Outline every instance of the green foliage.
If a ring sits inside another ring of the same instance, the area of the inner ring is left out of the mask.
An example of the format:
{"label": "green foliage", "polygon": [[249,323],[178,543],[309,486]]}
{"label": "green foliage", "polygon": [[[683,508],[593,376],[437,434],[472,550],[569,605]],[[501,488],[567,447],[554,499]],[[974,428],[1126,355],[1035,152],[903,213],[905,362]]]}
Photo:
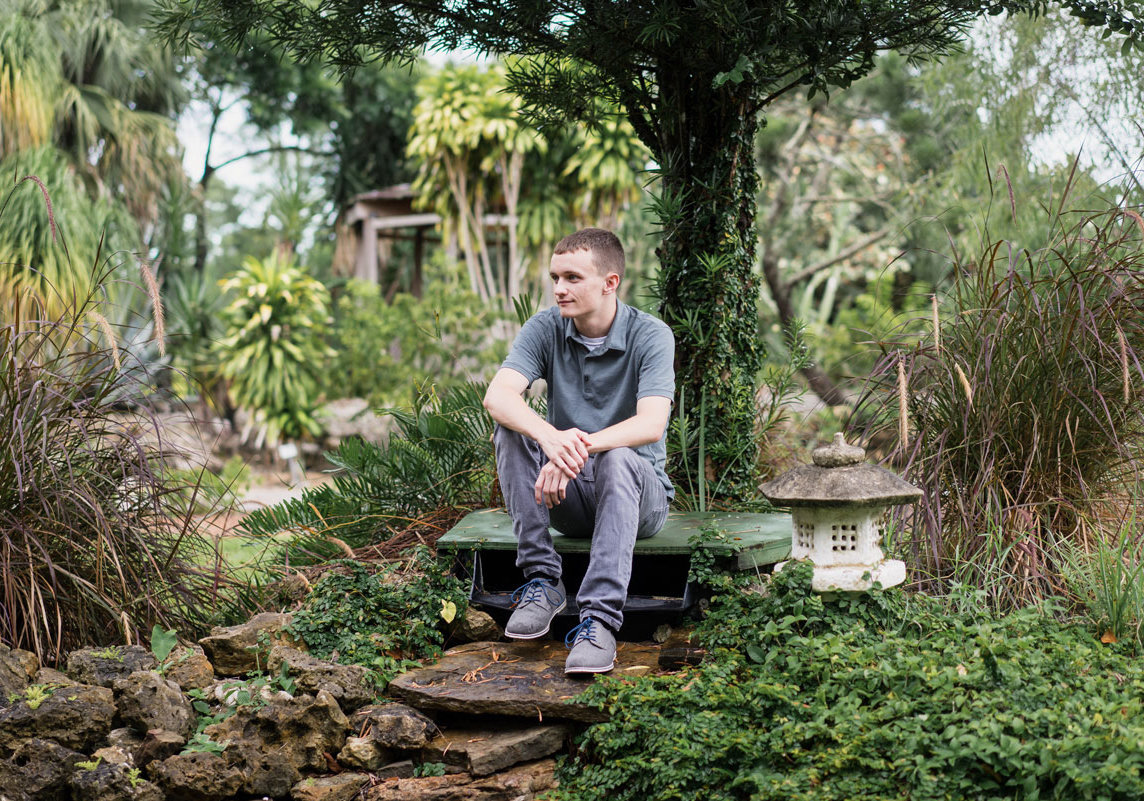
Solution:
{"label": "green foliage", "polygon": [[488,506],[491,502],[495,472],[491,439],[493,423],[483,407],[483,386],[463,385],[441,396],[431,389],[416,398],[412,409],[388,409],[395,427],[382,445],[349,438],[326,457],[338,468],[331,483],[304,491],[300,497],[246,515],[239,529],[252,536],[270,537],[286,529],[299,535],[291,545],[290,564],[339,553],[339,547],[329,539],[334,536],[354,547],[384,540],[442,507],[451,511]]}
{"label": "green foliage", "polygon": [[177,643],[177,637],[174,629],[165,630],[157,624],[152,629],[150,640],[150,646],[152,653],[160,664],[165,661],[174,647]]}
{"label": "green foliage", "polygon": [[[914,537],[904,548],[920,579],[938,585],[955,576],[990,590],[990,602],[1001,609],[1064,591],[1062,542],[1084,543],[1094,539],[1090,526],[1104,498],[1133,491],[1134,459],[1144,441],[1144,396],[1135,389],[1141,375],[1137,356],[1144,347],[1144,323],[1137,311],[1144,298],[1139,280],[1143,226],[1132,216],[1113,211],[1096,216],[1050,211],[1047,239],[989,243],[973,261],[963,264],[942,306],[939,342],[931,335],[915,346],[912,339],[883,343],[885,352],[858,412],[870,435],[897,443],[897,452],[906,458],[906,478],[926,491],[912,520]],[[910,433],[907,442],[900,442],[898,365],[905,371]]]}
{"label": "green foliage", "polygon": [[980,599],[961,590],[950,605],[896,591],[831,601],[809,591],[810,566],[803,563],[784,570],[760,589],[718,597],[699,633],[714,655],[701,668],[666,677],[595,683],[585,695],[611,718],[584,733],[577,754],[560,765],[557,798],[674,799],[788,799],[811,801],[863,798],[1129,799],[1144,791],[1138,742],[1144,669],[1118,647],[1102,646],[1083,628],[1058,622],[1052,608],[1030,609],[997,619],[981,612]]}
{"label": "green foliage", "polygon": [[[30,288],[54,315],[60,313],[73,297],[85,297],[94,291],[95,272],[91,267],[102,262],[101,254],[129,252],[138,248],[139,230],[123,206],[91,195],[60,152],[52,148],[44,147],[10,155],[0,161],[0,174],[18,177],[19,182],[4,194],[0,207],[0,300],[8,299],[19,288]],[[106,286],[113,293],[120,287],[109,281]],[[0,320],[9,321],[5,312]]]}
{"label": "green foliage", "polygon": [[21,702],[25,703],[30,710],[37,710],[41,704],[51,696],[58,687],[51,684],[31,684],[24,689],[22,693],[9,693],[8,698],[8,703],[14,703]]}
{"label": "green foliage", "polygon": [[487,379],[490,371],[503,360],[508,343],[495,332],[504,316],[463,287],[441,274],[428,283],[421,298],[400,292],[387,303],[377,284],[351,280],[338,301],[334,335],[335,362],[328,374],[336,383],[325,390],[328,396],[362,397],[379,406],[411,404],[421,385],[431,382],[443,393],[469,381]]}
{"label": "green foliage", "polygon": [[363,665],[371,669],[383,685],[420,659],[439,656],[444,639],[441,629],[443,606],[451,604],[462,611],[468,601],[463,583],[442,569],[426,547],[415,550],[410,566],[390,564],[373,573],[365,565],[349,560],[334,561],[294,616],[289,631],[305,642],[310,652],[321,658],[336,656],[341,663]]}
{"label": "green foliage", "polygon": [[417,777],[441,776],[445,775],[446,765],[440,762],[423,762],[414,767],[413,775]]}
{"label": "green foliage", "polygon": [[238,406],[250,410],[259,429],[257,442],[276,443],[280,437],[291,439],[320,431],[313,415],[318,403],[319,373],[334,354],[321,340],[328,322],[329,295],[325,287],[294,264],[293,259],[278,250],[265,261],[247,257],[241,269],[219,284],[232,298],[223,313],[224,334],[214,347],[221,364],[221,374],[230,381],[230,392]]}
{"label": "green foliage", "polygon": [[1129,519],[1120,526],[1118,531],[1107,533],[1108,539],[1098,539],[1090,552],[1081,547],[1067,547],[1062,568],[1068,589],[1086,611],[1096,630],[1103,638],[1126,643],[1138,650],[1144,645],[1144,560],[1141,556],[1134,520]]}

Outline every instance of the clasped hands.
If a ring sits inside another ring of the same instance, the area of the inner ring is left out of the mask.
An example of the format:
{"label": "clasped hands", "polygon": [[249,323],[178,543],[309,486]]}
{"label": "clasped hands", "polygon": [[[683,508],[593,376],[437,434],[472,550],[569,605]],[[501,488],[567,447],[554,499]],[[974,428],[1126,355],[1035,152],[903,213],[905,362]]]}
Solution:
{"label": "clasped hands", "polygon": [[547,508],[551,509],[565,499],[568,482],[579,474],[588,458],[591,442],[588,434],[575,428],[564,430],[554,430],[554,434],[548,439],[539,443],[550,460],[541,469],[534,487],[534,496],[537,503],[544,503]]}

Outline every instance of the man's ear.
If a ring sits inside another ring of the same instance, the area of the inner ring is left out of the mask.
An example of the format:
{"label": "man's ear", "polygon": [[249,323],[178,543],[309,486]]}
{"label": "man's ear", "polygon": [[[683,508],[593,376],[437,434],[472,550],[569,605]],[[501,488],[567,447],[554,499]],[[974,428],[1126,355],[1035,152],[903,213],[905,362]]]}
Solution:
{"label": "man's ear", "polygon": [[605,281],[604,294],[613,293],[617,290],[621,280],[618,274],[612,271],[605,276]]}

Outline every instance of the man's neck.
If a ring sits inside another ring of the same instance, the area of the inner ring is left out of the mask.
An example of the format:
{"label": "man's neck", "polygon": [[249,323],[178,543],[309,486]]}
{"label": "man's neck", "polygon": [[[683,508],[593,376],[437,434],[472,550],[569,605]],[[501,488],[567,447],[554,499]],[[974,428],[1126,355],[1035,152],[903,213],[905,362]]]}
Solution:
{"label": "man's neck", "polygon": [[614,321],[618,311],[618,301],[613,297],[610,304],[591,318],[585,319],[574,319],[573,322],[576,329],[582,336],[595,338],[607,335]]}

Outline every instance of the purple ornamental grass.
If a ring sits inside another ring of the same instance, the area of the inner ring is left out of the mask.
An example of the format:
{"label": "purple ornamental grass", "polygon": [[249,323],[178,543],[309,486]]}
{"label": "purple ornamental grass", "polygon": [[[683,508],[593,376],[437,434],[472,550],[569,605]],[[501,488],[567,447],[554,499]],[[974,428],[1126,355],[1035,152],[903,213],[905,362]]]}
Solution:
{"label": "purple ornamental grass", "polygon": [[[853,418],[867,440],[888,442],[905,477],[926,491],[915,508],[903,510],[898,530],[906,532],[895,545],[911,566],[915,585],[938,593],[953,580],[984,590],[991,605],[1002,609],[1068,591],[1062,573],[1068,545],[1091,551],[1131,513],[1144,425],[1144,369],[1139,358],[1144,346],[1144,220],[1133,210],[1051,216],[1048,241],[1033,250],[1002,241],[989,244],[974,263],[958,263],[937,331],[924,341],[882,342],[883,353]],[[908,430],[900,431],[899,370],[906,390]]]}

